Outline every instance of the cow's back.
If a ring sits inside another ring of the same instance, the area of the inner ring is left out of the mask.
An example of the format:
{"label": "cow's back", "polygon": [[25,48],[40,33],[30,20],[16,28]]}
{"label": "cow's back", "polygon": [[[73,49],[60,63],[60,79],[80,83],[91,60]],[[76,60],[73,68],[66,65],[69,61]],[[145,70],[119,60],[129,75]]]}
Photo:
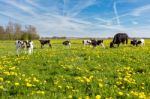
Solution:
{"label": "cow's back", "polygon": [[[125,33],[118,33],[114,36],[113,41],[113,43],[116,44],[123,42],[128,40],[128,35]],[[127,42],[126,41],[126,43],[127,43]]]}

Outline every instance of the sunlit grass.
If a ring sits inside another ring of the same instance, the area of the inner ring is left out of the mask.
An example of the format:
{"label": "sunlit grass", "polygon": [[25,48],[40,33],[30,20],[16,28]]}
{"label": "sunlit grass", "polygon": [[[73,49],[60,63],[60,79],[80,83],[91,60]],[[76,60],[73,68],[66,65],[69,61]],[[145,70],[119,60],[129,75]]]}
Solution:
{"label": "sunlit grass", "polygon": [[100,47],[94,48],[88,46],[82,47],[82,40],[71,40],[72,44],[71,48],[63,46],[62,43],[63,40],[52,40],[52,49],[45,45],[42,50],[38,41],[34,41],[34,53],[31,55],[22,54],[16,57],[15,46],[15,41],[0,41],[0,88],[0,92],[1,98],[29,98],[58,99],[74,98],[81,99],[89,98],[94,99],[134,99],[150,99],[150,41],[146,39],[146,45],[143,47],[134,47],[130,45],[122,46],[122,45],[118,48],[114,48],[110,49],[109,44],[110,40],[104,41],[106,48],[104,49]]}

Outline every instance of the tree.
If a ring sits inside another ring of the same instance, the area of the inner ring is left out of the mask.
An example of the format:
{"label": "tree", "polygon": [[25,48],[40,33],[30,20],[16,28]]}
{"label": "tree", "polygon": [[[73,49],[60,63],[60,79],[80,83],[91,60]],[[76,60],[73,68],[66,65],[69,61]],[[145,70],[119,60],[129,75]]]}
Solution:
{"label": "tree", "polygon": [[37,32],[35,27],[31,25],[27,25],[29,26],[25,26],[26,30],[26,32],[33,34],[36,34]]}
{"label": "tree", "polygon": [[8,36],[8,39],[13,39],[14,27],[13,23],[10,21],[9,21],[7,26],[6,27],[6,32]]}
{"label": "tree", "polygon": [[5,30],[3,26],[0,26],[0,39],[5,39]]}
{"label": "tree", "polygon": [[15,39],[17,39],[17,40],[21,38],[21,25],[17,23],[15,23],[14,26],[15,35]]}
{"label": "tree", "polygon": [[5,30],[3,26],[0,26],[0,34],[2,34],[6,31]]}

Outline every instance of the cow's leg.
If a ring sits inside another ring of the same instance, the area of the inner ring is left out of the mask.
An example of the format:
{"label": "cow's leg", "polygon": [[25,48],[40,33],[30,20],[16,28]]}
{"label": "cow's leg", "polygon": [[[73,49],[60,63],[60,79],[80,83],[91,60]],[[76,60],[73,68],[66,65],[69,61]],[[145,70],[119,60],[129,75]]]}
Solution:
{"label": "cow's leg", "polygon": [[41,48],[43,48],[43,44],[41,44]]}
{"label": "cow's leg", "polygon": [[24,53],[26,54],[27,53],[27,49],[25,47],[24,49]]}
{"label": "cow's leg", "polygon": [[33,52],[33,48],[31,48],[32,54]]}
{"label": "cow's leg", "polygon": [[116,44],[118,45],[119,48],[120,43]]}
{"label": "cow's leg", "polygon": [[16,51],[17,55],[19,55],[19,48],[17,48]]}
{"label": "cow's leg", "polygon": [[103,43],[100,44],[104,49],[105,47]]}
{"label": "cow's leg", "polygon": [[96,45],[93,45],[93,48],[96,48]]}
{"label": "cow's leg", "polygon": [[50,43],[48,44],[51,49],[52,47],[52,45]]}
{"label": "cow's leg", "polygon": [[28,50],[28,54],[31,54],[32,52],[32,48],[29,48]]}
{"label": "cow's leg", "polygon": [[71,47],[71,43],[69,43],[69,47]]}

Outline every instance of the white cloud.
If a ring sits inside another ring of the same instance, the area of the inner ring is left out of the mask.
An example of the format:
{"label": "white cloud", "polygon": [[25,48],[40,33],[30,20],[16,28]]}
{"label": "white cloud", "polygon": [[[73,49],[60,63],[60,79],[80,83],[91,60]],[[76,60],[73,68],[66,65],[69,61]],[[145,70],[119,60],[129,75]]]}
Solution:
{"label": "white cloud", "polygon": [[1,1],[10,5],[23,11],[32,15],[35,15],[35,13],[31,7],[28,7],[20,3],[16,0],[11,0],[7,1],[9,0],[3,0],[5,1]]}
{"label": "white cloud", "polygon": [[143,6],[136,9],[131,13],[133,16],[140,16],[140,15],[150,11],[150,4]]}
{"label": "white cloud", "polygon": [[[130,27],[128,27],[122,24],[125,21],[123,20],[122,19],[120,23],[120,18],[125,17],[131,15],[138,14],[138,15],[146,11],[150,8],[147,6],[141,7],[134,10],[133,13],[130,12],[120,15],[117,14],[115,17],[107,19],[109,18],[105,17],[107,18],[98,17],[93,15],[93,20],[96,20],[93,22],[89,20],[84,20],[84,17],[75,17],[78,15],[85,9],[95,4],[96,0],[87,0],[87,2],[80,0],[71,8],[69,10],[68,5],[68,3],[72,1],[68,0],[64,0],[64,5],[60,5],[65,8],[63,8],[63,15],[59,12],[62,12],[62,9],[58,9],[57,7],[58,2],[56,2],[56,5],[51,6],[47,9],[35,1],[26,0],[26,3],[28,3],[28,5],[21,3],[16,2],[18,1],[12,1],[10,2],[5,0],[4,2],[15,8],[16,8],[22,11],[31,14],[29,15],[25,15],[12,9],[12,10],[5,8],[5,10],[1,11],[0,10],[0,14],[7,16],[19,21],[24,24],[30,24],[36,26],[37,29],[39,33],[43,36],[83,36],[104,37],[113,36],[115,33],[120,32],[127,32],[129,35],[134,36],[142,36],[149,32],[150,31],[150,27],[134,27],[138,25],[138,23],[139,22],[130,20],[133,24],[137,24]],[[42,13],[37,12],[38,9],[43,10],[45,11]],[[114,23],[114,22],[117,18],[117,22],[118,24]],[[114,5],[114,9],[116,9],[116,5]],[[118,13],[117,9],[114,13]],[[130,19],[125,19],[128,20]]]}

